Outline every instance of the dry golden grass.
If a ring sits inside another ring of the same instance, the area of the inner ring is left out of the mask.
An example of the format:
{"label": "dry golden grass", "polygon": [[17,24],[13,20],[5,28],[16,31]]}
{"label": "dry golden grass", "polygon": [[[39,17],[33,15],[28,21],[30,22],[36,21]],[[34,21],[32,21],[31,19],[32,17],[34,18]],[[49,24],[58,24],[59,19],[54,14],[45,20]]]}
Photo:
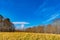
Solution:
{"label": "dry golden grass", "polygon": [[0,40],[60,40],[60,34],[49,34],[43,33],[45,34],[41,33],[31,33],[19,32],[0,32]]}

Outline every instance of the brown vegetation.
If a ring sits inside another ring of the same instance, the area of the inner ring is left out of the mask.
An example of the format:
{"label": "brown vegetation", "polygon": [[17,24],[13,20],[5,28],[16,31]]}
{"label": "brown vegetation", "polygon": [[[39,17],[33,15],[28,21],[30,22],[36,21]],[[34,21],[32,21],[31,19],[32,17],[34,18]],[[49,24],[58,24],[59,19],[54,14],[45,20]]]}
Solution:
{"label": "brown vegetation", "polygon": [[30,32],[43,33],[51,33],[56,34],[60,34],[60,19],[55,19],[52,24],[49,24],[45,26],[38,26],[30,28],[28,28],[24,31],[26,32]]}
{"label": "brown vegetation", "polygon": [[0,16],[0,32],[10,32],[15,31],[15,29],[14,24],[11,23],[9,18],[4,18],[1,14]]}

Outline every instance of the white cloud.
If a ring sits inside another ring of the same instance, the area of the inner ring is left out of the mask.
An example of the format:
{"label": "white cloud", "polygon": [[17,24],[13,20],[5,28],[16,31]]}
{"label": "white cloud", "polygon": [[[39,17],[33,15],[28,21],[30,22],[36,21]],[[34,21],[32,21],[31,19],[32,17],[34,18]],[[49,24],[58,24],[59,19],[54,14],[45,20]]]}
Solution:
{"label": "white cloud", "polygon": [[14,24],[30,24],[27,22],[11,22]]}
{"label": "white cloud", "polygon": [[51,16],[52,17],[47,20],[42,23],[44,23],[49,22],[58,17],[60,14],[55,14]]}
{"label": "white cloud", "polygon": [[24,29],[25,25],[26,24],[30,24],[27,22],[11,22],[16,25],[17,24],[21,24],[15,28],[19,29],[21,29],[19,28]]}

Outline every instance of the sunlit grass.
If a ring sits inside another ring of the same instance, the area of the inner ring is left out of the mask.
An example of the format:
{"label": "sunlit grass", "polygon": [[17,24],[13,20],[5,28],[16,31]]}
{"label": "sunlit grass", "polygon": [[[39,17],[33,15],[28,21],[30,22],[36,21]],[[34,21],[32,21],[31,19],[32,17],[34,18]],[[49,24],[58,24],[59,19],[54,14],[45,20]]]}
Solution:
{"label": "sunlit grass", "polygon": [[60,34],[53,34],[41,33],[32,33],[20,32],[0,32],[0,40],[60,40]]}

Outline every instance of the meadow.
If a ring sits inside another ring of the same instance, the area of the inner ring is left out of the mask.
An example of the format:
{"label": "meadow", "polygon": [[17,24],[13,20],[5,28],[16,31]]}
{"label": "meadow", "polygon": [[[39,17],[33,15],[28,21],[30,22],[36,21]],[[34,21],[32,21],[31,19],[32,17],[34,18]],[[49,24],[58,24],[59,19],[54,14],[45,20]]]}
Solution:
{"label": "meadow", "polygon": [[53,34],[41,33],[34,33],[22,32],[0,32],[0,40],[60,40],[60,34]]}

